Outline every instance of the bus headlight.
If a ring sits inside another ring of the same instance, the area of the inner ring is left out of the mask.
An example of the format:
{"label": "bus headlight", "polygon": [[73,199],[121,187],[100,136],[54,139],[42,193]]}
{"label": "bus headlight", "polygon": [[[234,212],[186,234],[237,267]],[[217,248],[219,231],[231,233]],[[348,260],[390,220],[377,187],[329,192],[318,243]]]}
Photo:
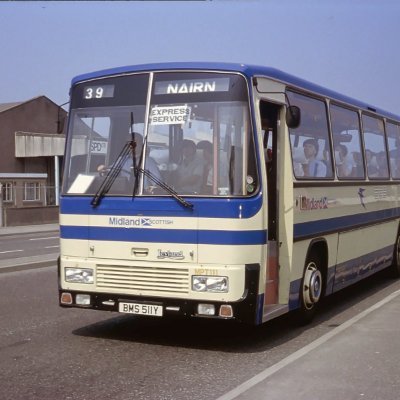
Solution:
{"label": "bus headlight", "polygon": [[65,282],[76,283],[93,284],[94,282],[94,276],[93,269],[87,268],[67,268],[69,267],[65,268]]}
{"label": "bus headlight", "polygon": [[223,293],[227,293],[229,288],[229,277],[211,276],[192,276],[192,290],[198,292],[208,292]]}

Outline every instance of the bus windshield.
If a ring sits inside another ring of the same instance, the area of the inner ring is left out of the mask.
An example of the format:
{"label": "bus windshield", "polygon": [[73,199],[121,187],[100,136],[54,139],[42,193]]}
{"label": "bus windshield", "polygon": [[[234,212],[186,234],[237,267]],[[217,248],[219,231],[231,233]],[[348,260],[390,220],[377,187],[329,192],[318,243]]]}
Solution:
{"label": "bus windshield", "polygon": [[104,180],[108,171],[118,164],[121,151],[127,142],[132,141],[132,153],[123,161],[120,169],[109,190],[107,195],[169,195],[159,182],[164,183],[180,195],[209,196],[244,196],[253,194],[257,190],[258,181],[253,142],[250,126],[248,93],[245,79],[240,75],[232,74],[193,72],[160,72],[110,78],[77,84],[72,91],[70,122],[69,127],[63,189],[64,194],[94,195]]}

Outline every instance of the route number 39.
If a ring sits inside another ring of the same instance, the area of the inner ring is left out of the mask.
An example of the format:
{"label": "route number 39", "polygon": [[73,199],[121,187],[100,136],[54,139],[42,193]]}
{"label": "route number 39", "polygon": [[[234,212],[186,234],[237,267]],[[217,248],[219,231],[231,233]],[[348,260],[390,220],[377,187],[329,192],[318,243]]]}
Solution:
{"label": "route number 39", "polygon": [[87,99],[91,99],[95,98],[98,99],[102,98],[104,94],[104,90],[103,87],[89,87],[85,88],[85,94],[84,98]]}
{"label": "route number 39", "polygon": [[84,87],[83,92],[83,98],[86,100],[99,99],[106,98],[110,98],[114,97],[114,92],[115,86],[112,84],[105,84],[107,85],[88,86]]}

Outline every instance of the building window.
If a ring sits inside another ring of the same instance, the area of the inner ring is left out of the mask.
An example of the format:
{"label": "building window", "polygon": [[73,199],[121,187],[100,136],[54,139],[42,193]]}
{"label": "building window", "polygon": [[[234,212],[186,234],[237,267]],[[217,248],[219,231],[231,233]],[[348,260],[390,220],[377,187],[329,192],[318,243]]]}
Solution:
{"label": "building window", "polygon": [[6,182],[8,183],[2,183],[2,191],[3,201],[6,202],[13,202],[13,184],[10,182]]}
{"label": "building window", "polygon": [[24,185],[24,195],[23,200],[26,201],[39,201],[40,199],[40,183],[36,182],[25,182]]}

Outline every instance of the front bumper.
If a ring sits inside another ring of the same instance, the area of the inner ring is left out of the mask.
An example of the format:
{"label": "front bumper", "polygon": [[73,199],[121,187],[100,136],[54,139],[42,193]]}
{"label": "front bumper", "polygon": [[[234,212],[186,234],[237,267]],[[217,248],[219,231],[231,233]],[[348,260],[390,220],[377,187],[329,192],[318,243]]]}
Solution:
{"label": "front bumper", "polygon": [[[153,297],[149,296],[133,296],[121,294],[109,293],[101,293],[86,291],[65,290],[59,287],[59,303],[61,307],[74,307],[119,312],[119,303],[131,303],[154,304],[161,305],[163,309],[163,318],[178,316],[187,317],[194,317],[220,319],[227,319],[227,317],[220,316],[218,311],[222,305],[231,305],[234,314],[228,319],[233,319],[240,322],[254,324],[257,320],[257,307],[260,266],[257,264],[250,264],[245,266],[245,289],[243,297],[239,301],[231,302],[225,302],[182,299]],[[215,305],[216,315],[202,315],[198,314],[198,305],[203,303]],[[79,305],[76,301],[77,295],[90,295],[90,304],[84,305]],[[70,294],[71,300],[71,304],[64,304],[61,300],[62,295],[66,293]]]}

